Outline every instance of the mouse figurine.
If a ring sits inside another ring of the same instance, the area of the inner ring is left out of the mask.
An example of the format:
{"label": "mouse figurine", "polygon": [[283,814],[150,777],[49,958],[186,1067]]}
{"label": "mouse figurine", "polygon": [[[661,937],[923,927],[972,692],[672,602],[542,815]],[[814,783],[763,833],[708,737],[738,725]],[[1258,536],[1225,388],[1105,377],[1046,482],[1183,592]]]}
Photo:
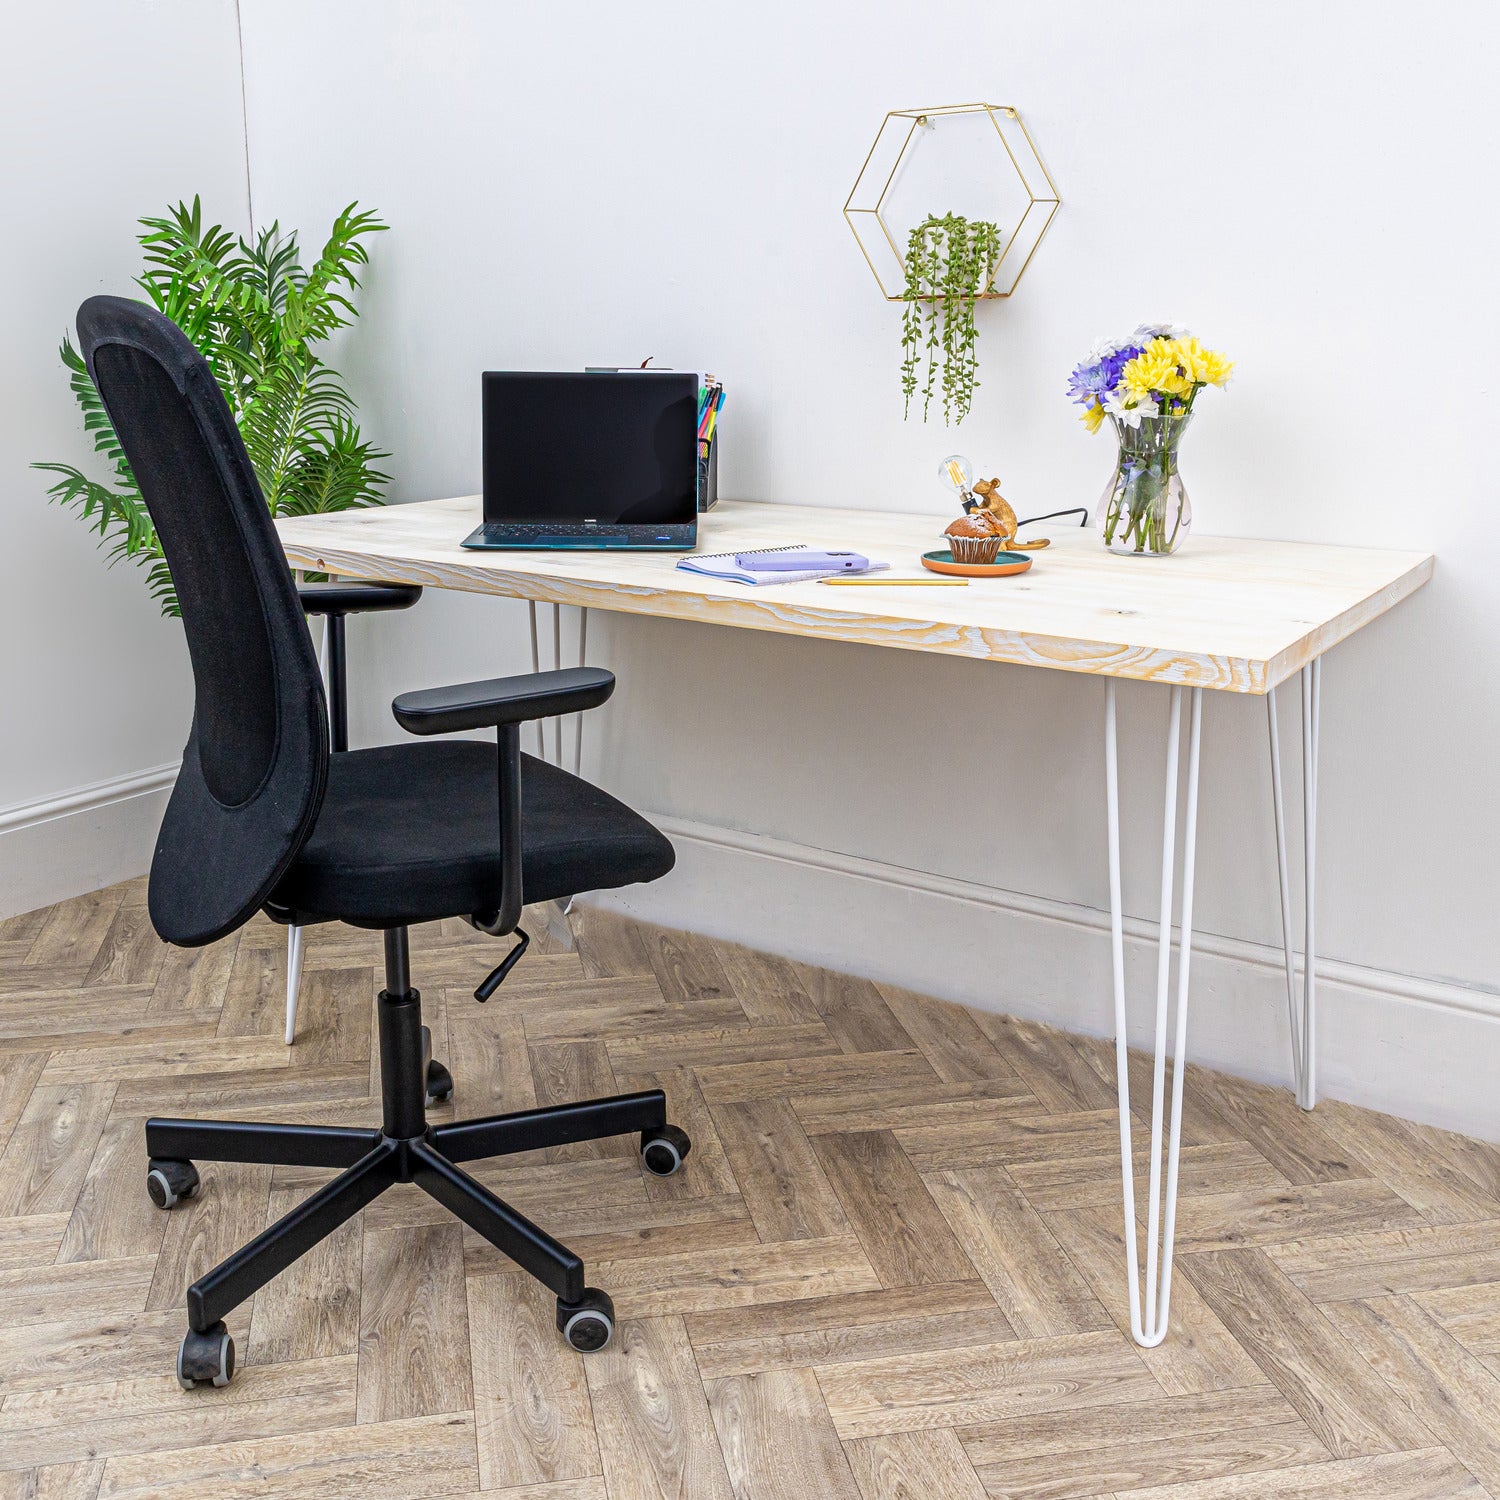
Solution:
{"label": "mouse figurine", "polygon": [[1003,532],[1001,550],[1034,550],[1046,547],[1049,543],[1046,538],[1023,542],[1017,540],[1019,525],[1015,510],[1000,492],[999,478],[975,481],[972,487],[973,502],[965,502],[965,509],[971,513],[977,510],[988,512],[999,524]]}

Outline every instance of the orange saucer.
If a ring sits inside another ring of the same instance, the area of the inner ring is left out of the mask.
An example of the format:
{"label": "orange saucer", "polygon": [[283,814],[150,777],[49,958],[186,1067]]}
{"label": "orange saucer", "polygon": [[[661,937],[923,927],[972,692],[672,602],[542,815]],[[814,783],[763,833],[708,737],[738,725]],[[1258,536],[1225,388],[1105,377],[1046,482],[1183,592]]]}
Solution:
{"label": "orange saucer", "polygon": [[953,561],[951,549],[942,549],[924,553],[920,560],[924,567],[936,573],[976,577],[998,577],[1022,573],[1032,567],[1032,557],[1029,553],[999,552],[994,562],[986,564],[966,564]]}

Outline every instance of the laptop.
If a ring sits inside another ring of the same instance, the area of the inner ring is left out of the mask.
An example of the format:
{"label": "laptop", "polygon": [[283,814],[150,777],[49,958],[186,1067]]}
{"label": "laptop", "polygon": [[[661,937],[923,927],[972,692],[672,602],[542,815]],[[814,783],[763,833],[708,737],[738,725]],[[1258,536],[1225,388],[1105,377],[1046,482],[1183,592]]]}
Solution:
{"label": "laptop", "polygon": [[699,377],[693,373],[631,371],[577,373],[487,372],[483,375],[483,522],[461,545],[477,549],[573,549],[692,550],[697,544],[697,422]]}

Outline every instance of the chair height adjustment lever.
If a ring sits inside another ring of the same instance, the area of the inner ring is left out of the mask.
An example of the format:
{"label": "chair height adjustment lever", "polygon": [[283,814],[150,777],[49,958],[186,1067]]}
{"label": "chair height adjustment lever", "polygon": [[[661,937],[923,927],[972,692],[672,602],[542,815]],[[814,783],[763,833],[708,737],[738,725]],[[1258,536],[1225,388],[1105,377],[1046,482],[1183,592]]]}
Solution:
{"label": "chair height adjustment lever", "polygon": [[499,964],[489,974],[474,991],[475,999],[481,1003],[486,1002],[504,981],[523,955],[529,946],[530,938],[524,929],[517,928],[518,942]]}

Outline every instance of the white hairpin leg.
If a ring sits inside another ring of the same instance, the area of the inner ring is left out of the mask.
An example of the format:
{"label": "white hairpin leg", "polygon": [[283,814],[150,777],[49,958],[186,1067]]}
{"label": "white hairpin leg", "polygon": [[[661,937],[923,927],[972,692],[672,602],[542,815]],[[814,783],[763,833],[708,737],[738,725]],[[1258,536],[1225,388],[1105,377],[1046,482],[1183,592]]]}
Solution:
{"label": "white hairpin leg", "polygon": [[[572,904],[553,901],[546,904],[545,921],[550,937],[567,951],[574,951],[575,941],[566,916]],[[545,719],[536,721],[538,757],[561,768],[563,761],[563,723],[561,715],[553,718],[552,753],[548,753]],[[535,673],[541,670],[540,633],[536,601],[528,601],[532,668]],[[561,605],[554,603],[552,609],[551,669],[560,669],[562,665]],[[581,608],[579,621],[578,666],[584,665],[587,637],[587,608]],[[576,775],[581,765],[582,733],[582,714],[576,717],[573,752],[573,769]]]}
{"label": "white hairpin leg", "polygon": [[[289,1047],[295,1041],[295,1026],[298,1007],[303,948],[303,928],[293,923],[287,929],[287,965],[285,1042]],[[327,692],[327,662],[329,635],[328,617],[324,616],[318,646],[318,661],[319,673]]]}
{"label": "white hairpin leg", "polygon": [[304,946],[304,928],[292,924],[288,929],[285,1040],[288,1046],[294,1043]]}
{"label": "white hairpin leg", "polygon": [[1316,659],[1301,672],[1302,708],[1304,893],[1304,939],[1301,994],[1299,1003],[1285,820],[1282,772],[1275,688],[1267,692],[1267,705],[1289,1027],[1296,1098],[1301,1108],[1311,1110],[1317,1102],[1316,1059],[1315,891],[1316,887],[1316,828],[1321,674],[1321,659]]}
{"label": "white hairpin leg", "polygon": [[1183,688],[1172,687],[1166,761],[1159,925],[1145,1281],[1143,1294],[1139,1266],[1130,1098],[1120,854],[1116,687],[1112,678],[1106,681],[1105,740],[1112,962],[1125,1247],[1132,1337],[1142,1348],[1161,1344],[1168,1329],[1178,1183],[1192,933],[1198,788],[1201,740],[1202,688],[1189,689],[1189,740],[1183,838],[1183,879],[1171,1098],[1163,1188],[1163,1135],[1180,746]]}
{"label": "white hairpin leg", "polygon": [[[581,758],[584,714],[579,713],[574,716],[573,774],[577,775],[581,774]],[[588,615],[587,606],[579,606],[579,624],[578,667],[582,668],[586,663],[586,654]]]}

